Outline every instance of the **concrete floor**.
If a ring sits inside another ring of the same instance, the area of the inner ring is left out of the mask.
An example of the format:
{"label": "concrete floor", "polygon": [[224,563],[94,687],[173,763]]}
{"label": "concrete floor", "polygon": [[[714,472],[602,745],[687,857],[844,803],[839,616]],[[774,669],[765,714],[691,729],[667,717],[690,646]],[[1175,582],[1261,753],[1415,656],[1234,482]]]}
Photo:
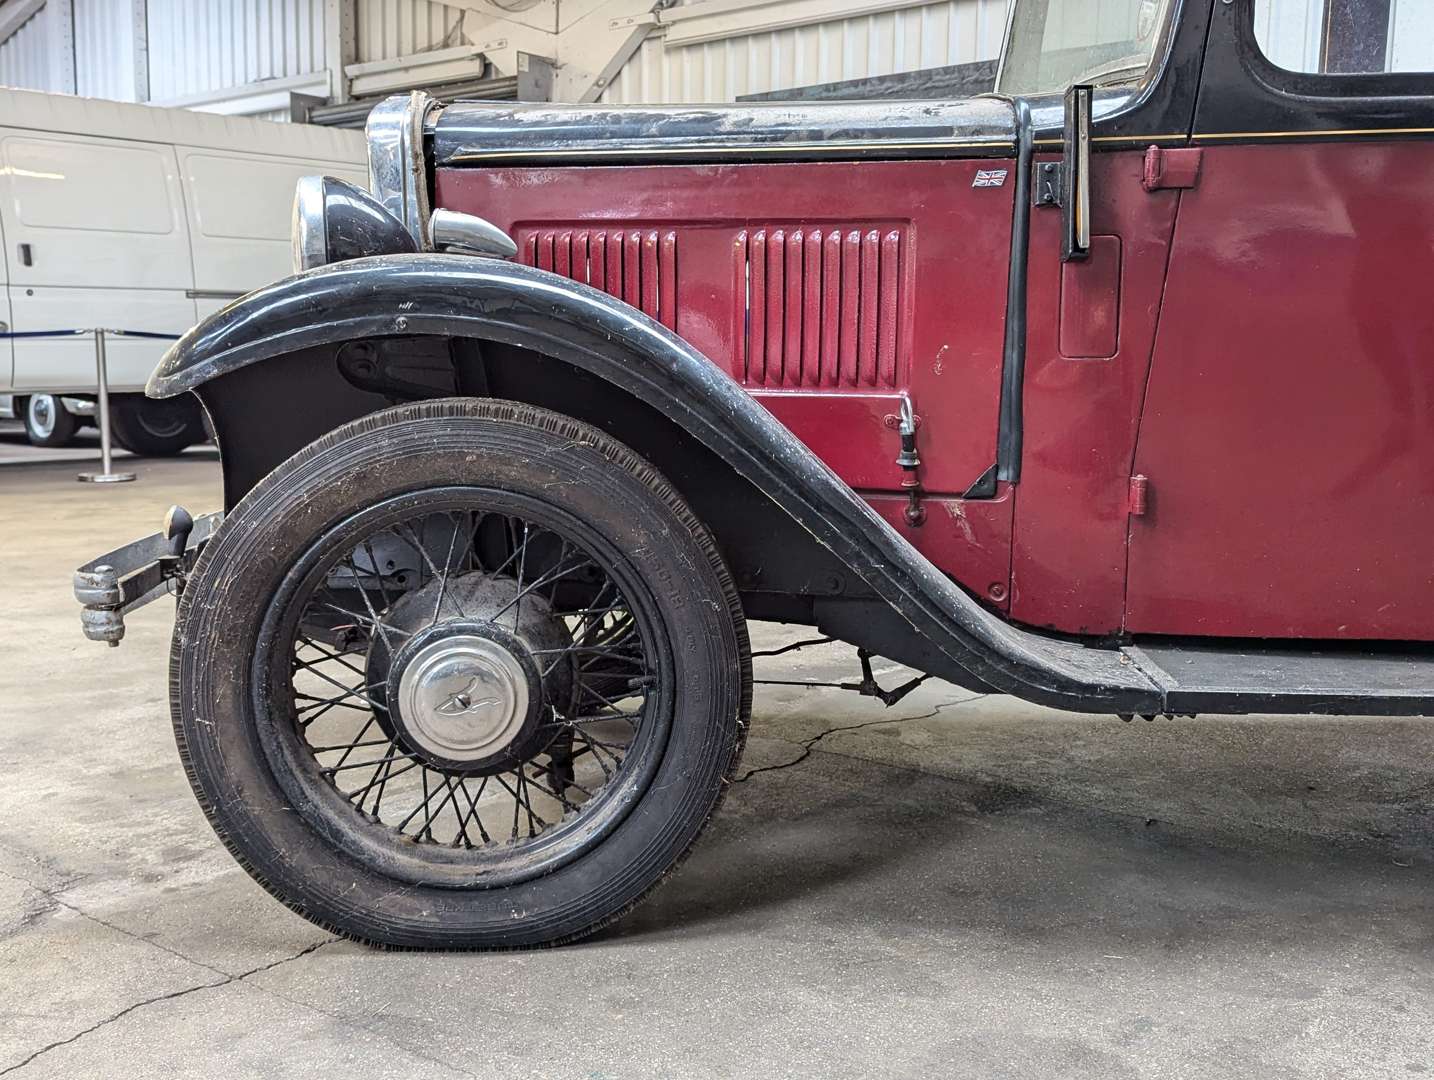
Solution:
{"label": "concrete floor", "polygon": [[[218,504],[217,467],[203,459],[137,463],[139,482],[101,490],[74,483],[72,463],[0,468],[0,561],[7,587],[0,656],[0,1076],[527,1076],[587,1080],[651,1077],[1408,1077],[1434,1073],[1434,724],[1400,720],[1226,719],[1151,723],[1072,717],[931,682],[892,710],[836,690],[760,687],[744,776],[691,860],[647,905],[605,935],[565,950],[500,955],[389,954],[331,939],[270,900],[220,849],[187,789],[168,731],[165,672],[171,612],[160,603],[132,617],[125,645],[112,651],[81,638],[69,571],[99,551],[154,529],[173,500],[199,511]],[[831,648],[758,663],[758,677],[817,680],[851,676],[850,651]],[[782,628],[757,627],[759,648],[791,638]]]}
{"label": "concrete floor", "polygon": [[[71,445],[63,448],[42,448],[31,445],[25,434],[23,423],[15,420],[0,419],[0,466],[13,465],[29,465],[47,462],[73,462],[76,470],[99,471],[101,460],[101,443],[98,428],[84,427],[77,432]],[[115,444],[112,454],[114,472],[134,471],[119,462],[134,463],[136,457]],[[216,452],[212,446],[200,445],[188,449],[185,454],[214,457]]]}

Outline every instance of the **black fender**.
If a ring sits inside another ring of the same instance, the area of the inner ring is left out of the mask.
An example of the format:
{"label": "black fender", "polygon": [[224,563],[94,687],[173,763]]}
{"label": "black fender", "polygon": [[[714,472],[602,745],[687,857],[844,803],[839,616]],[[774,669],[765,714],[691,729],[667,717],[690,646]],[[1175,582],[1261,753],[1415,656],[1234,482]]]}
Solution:
{"label": "black fender", "polygon": [[274,283],[235,302],[193,329],[171,348],[148,383],[150,396],[171,397],[274,357],[347,341],[417,335],[502,343],[541,353],[602,379],[665,415],[773,501],[799,528],[840,561],[921,636],[981,684],[1042,704],[1085,712],[1152,713],[1164,711],[1161,691],[1113,649],[1093,648],[1014,627],[986,611],[922,556],[799,440],[712,362],[657,322],[603,292],[535,268],[488,259],[437,254],[371,256],[327,266]]}

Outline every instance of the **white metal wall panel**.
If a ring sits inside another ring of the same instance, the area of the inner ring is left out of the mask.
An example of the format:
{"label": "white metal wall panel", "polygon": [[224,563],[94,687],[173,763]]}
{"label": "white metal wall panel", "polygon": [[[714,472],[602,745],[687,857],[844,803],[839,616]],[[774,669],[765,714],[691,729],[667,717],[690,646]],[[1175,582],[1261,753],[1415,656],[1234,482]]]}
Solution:
{"label": "white metal wall panel", "polygon": [[1434,4],[1427,0],[1395,0],[1392,16],[1390,43],[1390,69],[1394,71],[1434,71]]}
{"label": "white metal wall panel", "polygon": [[464,10],[425,0],[358,0],[356,7],[357,58],[359,62],[392,59],[438,48],[465,44],[461,31]]}
{"label": "white metal wall panel", "polygon": [[208,92],[261,80],[306,74],[324,70],[324,0],[148,0],[151,99],[160,100]]}
{"label": "white metal wall panel", "polygon": [[729,102],[741,95],[887,74],[994,58],[999,52],[1005,25],[1006,0],[945,0],[940,3],[668,49],[659,34],[651,37],[615,78],[601,100],[608,104]]}
{"label": "white metal wall panel", "polygon": [[48,49],[43,8],[0,46],[0,85],[46,91],[53,89],[50,81]]}
{"label": "white metal wall panel", "polygon": [[136,100],[133,58],[134,38],[129,0],[74,0],[75,49],[77,93],[82,96],[124,101]]}
{"label": "white metal wall panel", "polygon": [[1270,60],[1280,66],[1292,71],[1318,71],[1320,61],[1324,0],[1255,0],[1256,38]]}
{"label": "white metal wall panel", "polygon": [[[1262,47],[1273,62],[1289,70],[1315,72],[1320,69],[1321,41],[1326,0],[1256,0],[1256,33]],[[1434,71],[1434,3],[1429,0],[1393,0],[1389,33],[1389,71]]]}

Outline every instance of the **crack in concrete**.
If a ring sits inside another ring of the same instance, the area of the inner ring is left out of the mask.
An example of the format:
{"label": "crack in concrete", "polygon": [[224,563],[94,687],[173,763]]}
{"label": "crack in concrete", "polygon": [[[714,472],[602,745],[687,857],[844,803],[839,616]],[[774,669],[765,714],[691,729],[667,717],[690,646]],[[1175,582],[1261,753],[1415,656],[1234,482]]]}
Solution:
{"label": "crack in concrete", "polygon": [[[323,946],[344,940],[336,937],[316,943],[288,957],[236,974],[185,954],[161,942],[141,935],[86,911],[58,894],[72,887],[75,879],[69,879],[62,890],[50,890],[24,877],[0,869],[0,876],[21,883],[46,899],[51,904],[25,920],[25,926],[61,907],[88,921],[104,927],[143,945],[157,949],[195,966],[215,973],[220,979],[136,1003],[83,1031],[42,1048],[21,1062],[0,1070],[0,1076],[23,1067],[45,1052],[70,1043],[121,1018],[128,1013],[146,1005],[158,1003],[205,989],[220,987],[259,974],[308,954]],[[476,1075],[453,1063],[434,1057],[375,1027],[263,986],[254,986],[255,990],[284,1002],[391,1042],[413,1056],[466,1076]]]}
{"label": "crack in concrete", "polygon": [[[734,785],[746,782],[754,776],[764,773],[792,768],[807,760],[821,741],[834,734],[888,724],[897,724],[931,718],[946,709],[979,700],[990,695],[982,693],[953,701],[938,704],[928,712],[919,715],[869,721],[857,724],[832,727],[808,739],[801,744],[801,753],[795,758],[787,762],[750,769],[740,777],[732,781]],[[910,771],[921,771],[914,768]]]}
{"label": "crack in concrete", "polygon": [[[61,907],[87,920],[140,943],[157,949],[186,962],[226,977],[233,974],[206,962],[196,959],[158,941],[138,934],[124,927],[106,920],[86,911],[64,898],[62,894],[74,886],[72,882],[57,890],[51,890],[1,869],[0,875],[29,887],[49,900],[53,906],[38,914],[51,912],[57,907]],[[26,922],[34,922],[33,917]]]}
{"label": "crack in concrete", "polygon": [[[36,1050],[18,1063],[0,1070],[0,1076],[7,1075],[25,1067],[50,1051],[72,1044],[90,1034],[114,1023],[133,1012],[151,1005],[173,1000],[204,990],[216,988],[243,981],[249,977],[297,960],[323,947],[344,940],[336,937],[312,944],[290,956],[286,956],[235,975],[226,975],[221,979],[174,991],[135,1002],[106,1018],[68,1037],[48,1044]],[[202,963],[196,965],[214,971],[219,970]]]}

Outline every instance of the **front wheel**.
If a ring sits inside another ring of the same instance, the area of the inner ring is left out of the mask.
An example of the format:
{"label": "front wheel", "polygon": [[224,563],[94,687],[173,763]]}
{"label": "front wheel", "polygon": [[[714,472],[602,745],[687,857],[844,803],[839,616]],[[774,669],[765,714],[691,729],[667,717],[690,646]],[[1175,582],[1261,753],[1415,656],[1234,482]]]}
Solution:
{"label": "front wheel", "polygon": [[71,445],[79,426],[77,418],[66,409],[58,396],[47,394],[33,394],[24,399],[22,414],[28,441],[34,446],[48,448],[59,448]]}
{"label": "front wheel", "polygon": [[173,713],[181,756],[205,812],[234,855],[274,895],[313,921],[354,938],[400,946],[511,947],[565,942],[592,932],[631,908],[679,862],[714,811],[738,761],[750,705],[750,653],[736,589],[711,537],[668,483],[632,451],[592,428],[544,410],[490,401],[458,399],[400,407],[359,420],[321,439],[278,468],[241,502],[207,547],[184,593],[172,656]]}

